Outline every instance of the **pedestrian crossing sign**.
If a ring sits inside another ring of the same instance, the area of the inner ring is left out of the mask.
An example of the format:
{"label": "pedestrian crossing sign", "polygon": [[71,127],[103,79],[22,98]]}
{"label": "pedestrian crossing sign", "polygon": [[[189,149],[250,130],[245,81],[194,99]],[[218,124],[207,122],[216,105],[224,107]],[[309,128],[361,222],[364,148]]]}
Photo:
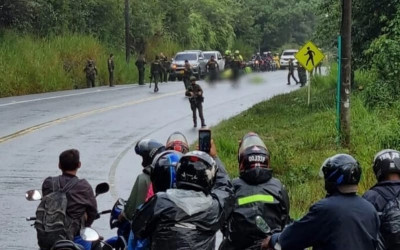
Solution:
{"label": "pedestrian crossing sign", "polygon": [[295,57],[298,61],[306,70],[311,72],[323,59],[325,55],[319,50],[317,46],[310,41],[309,41],[299,50],[295,56]]}

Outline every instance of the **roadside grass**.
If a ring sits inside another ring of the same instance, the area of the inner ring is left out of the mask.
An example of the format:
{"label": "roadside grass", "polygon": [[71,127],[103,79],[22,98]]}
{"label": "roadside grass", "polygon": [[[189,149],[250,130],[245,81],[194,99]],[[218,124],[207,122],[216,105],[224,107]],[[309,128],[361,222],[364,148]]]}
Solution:
{"label": "roadside grass", "polygon": [[0,71],[1,76],[0,80],[0,97],[46,92],[86,87],[86,79],[83,70],[88,59],[94,59],[99,73],[96,81],[96,85],[108,85],[108,78],[107,59],[110,53],[114,53],[116,69],[114,78],[117,84],[133,82],[137,81],[137,72],[133,58],[128,66],[125,61],[125,54],[121,51],[108,49],[95,38],[88,36],[74,34],[45,38],[37,38],[31,35],[22,35],[9,31],[0,32]]}
{"label": "roadside grass", "polygon": [[[231,119],[224,121],[213,129],[213,137],[217,146],[219,156],[226,165],[231,177],[238,177],[237,155],[238,141],[247,133],[251,131],[258,133],[265,142],[271,153],[271,164],[274,171],[274,176],[280,179],[288,189],[291,203],[291,217],[298,218],[307,212],[310,205],[325,196],[323,181],[319,176],[319,169],[325,159],[337,153],[350,153],[360,162],[363,168],[363,173],[359,193],[361,194],[376,183],[371,165],[374,154],[384,148],[400,148],[400,130],[398,105],[391,110],[384,109],[370,110],[364,106],[364,101],[359,93],[353,93],[351,103],[351,119],[352,124],[350,149],[344,149],[337,145],[336,140],[337,135],[335,121],[336,69],[333,67],[329,75],[324,77],[314,77],[312,81],[312,96],[310,108],[307,104],[307,89],[303,88],[292,93],[280,95],[259,104]],[[360,77],[355,80],[369,80]]]}

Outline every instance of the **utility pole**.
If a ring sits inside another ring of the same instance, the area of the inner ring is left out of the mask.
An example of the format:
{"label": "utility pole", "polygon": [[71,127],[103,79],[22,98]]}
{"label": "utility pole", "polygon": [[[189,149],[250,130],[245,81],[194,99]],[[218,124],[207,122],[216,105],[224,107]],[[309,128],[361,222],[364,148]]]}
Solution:
{"label": "utility pole", "polygon": [[130,17],[129,19],[130,13],[129,0],[125,0],[125,8],[124,12],[125,16],[125,40],[126,58],[126,62],[129,63],[130,57]]}
{"label": "utility pole", "polygon": [[340,106],[340,116],[341,134],[341,138],[342,146],[349,147],[350,143],[350,104],[351,82],[351,54],[352,50],[351,45],[351,38],[352,0],[342,0],[342,22],[341,26],[342,46],[341,55],[342,53],[341,76],[341,86],[340,93],[341,91]]}

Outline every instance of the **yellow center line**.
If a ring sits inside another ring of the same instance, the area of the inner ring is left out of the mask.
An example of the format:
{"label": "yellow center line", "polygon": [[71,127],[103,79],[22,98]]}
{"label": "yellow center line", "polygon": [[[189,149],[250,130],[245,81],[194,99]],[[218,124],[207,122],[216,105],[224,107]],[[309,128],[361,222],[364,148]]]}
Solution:
{"label": "yellow center line", "polygon": [[29,134],[41,129],[50,127],[51,126],[72,120],[85,117],[96,114],[105,112],[116,109],[134,105],[159,99],[170,96],[172,96],[184,93],[184,91],[179,91],[146,98],[138,100],[115,105],[108,107],[100,108],[71,115],[40,124],[21,130],[9,135],[0,138],[0,143],[6,142],[16,138],[22,136]]}

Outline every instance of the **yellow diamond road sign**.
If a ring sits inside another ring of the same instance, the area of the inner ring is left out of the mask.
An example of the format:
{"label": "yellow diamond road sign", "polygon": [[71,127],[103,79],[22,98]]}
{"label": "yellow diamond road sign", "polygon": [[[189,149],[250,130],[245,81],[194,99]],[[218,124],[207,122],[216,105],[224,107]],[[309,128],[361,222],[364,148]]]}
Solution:
{"label": "yellow diamond road sign", "polygon": [[324,56],[324,54],[310,41],[309,41],[299,50],[295,56],[295,57],[298,61],[307,71],[311,71],[323,60]]}

